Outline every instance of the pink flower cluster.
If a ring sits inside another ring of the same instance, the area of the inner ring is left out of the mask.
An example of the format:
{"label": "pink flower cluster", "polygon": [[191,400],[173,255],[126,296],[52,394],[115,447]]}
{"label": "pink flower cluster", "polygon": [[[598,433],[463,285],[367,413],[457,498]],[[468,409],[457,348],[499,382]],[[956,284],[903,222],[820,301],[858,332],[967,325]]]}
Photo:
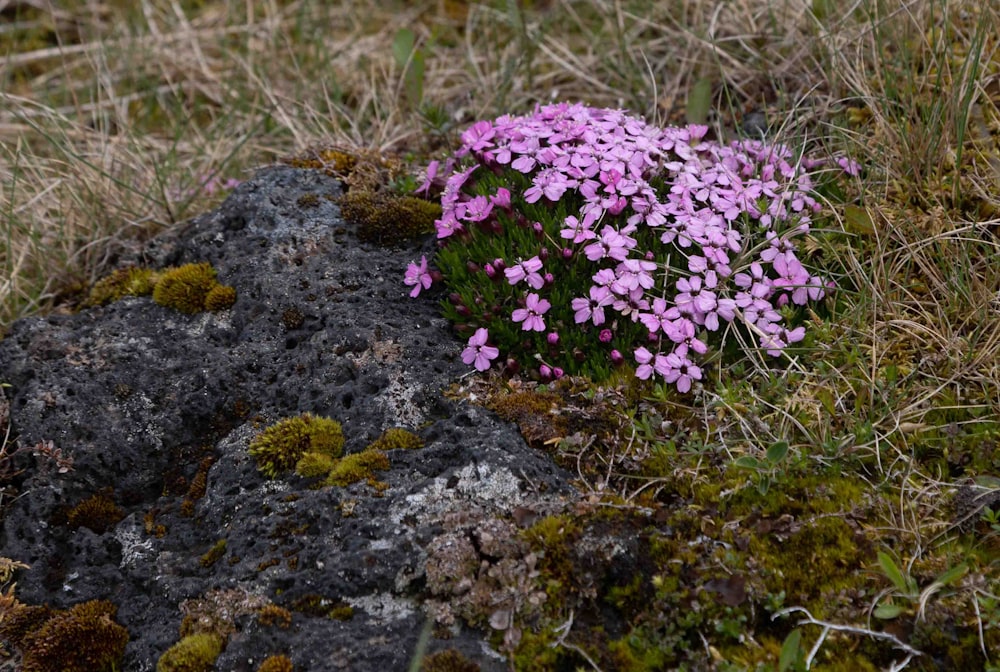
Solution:
{"label": "pink flower cluster", "polygon": [[[798,258],[793,238],[809,231],[810,215],[819,209],[810,175],[798,168],[788,147],[743,139],[725,146],[705,140],[706,126],[657,128],[622,111],[562,103],[540,107],[533,115],[478,122],[462,134],[462,147],[443,167],[435,161],[429,168],[424,191],[441,184],[443,213],[435,225],[440,244],[468,242],[474,233],[498,234],[502,229],[497,215],[516,219],[520,204],[570,203],[573,209],[552,228],[527,222],[538,233],[540,253],[526,258],[492,260],[483,270],[491,280],[502,270],[508,284],[529,286],[509,318],[524,331],[544,332],[551,303],[542,296],[558,279],[561,260],[590,265],[591,287],[571,300],[572,318],[578,328],[601,328],[601,343],[624,321],[642,324],[648,332],[644,344],[632,343],[638,378],[657,375],[686,393],[703,374],[696,361],[707,352],[710,333],[719,333],[725,323],[739,321],[755,334],[762,348],[774,356],[804,337],[804,327],[786,328],[779,308],[820,300],[831,284],[809,273]],[[488,332],[479,328],[462,358],[483,371],[500,352],[487,344]],[[515,176],[490,194],[473,193],[479,175],[502,175],[514,170]],[[406,284],[414,286],[412,297],[428,286],[427,261],[408,269]],[[548,249],[562,250],[549,258]]]}

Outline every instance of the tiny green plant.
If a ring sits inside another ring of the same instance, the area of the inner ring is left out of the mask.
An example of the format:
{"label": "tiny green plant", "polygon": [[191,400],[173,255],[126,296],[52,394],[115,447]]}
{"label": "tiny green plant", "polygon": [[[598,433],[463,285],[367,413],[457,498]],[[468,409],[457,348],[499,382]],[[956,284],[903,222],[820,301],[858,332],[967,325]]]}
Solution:
{"label": "tiny green plant", "polygon": [[763,457],[759,458],[751,455],[743,455],[736,459],[733,464],[737,467],[754,471],[757,476],[757,488],[760,495],[765,495],[769,490],[772,477],[787,456],[789,449],[788,441],[777,441],[769,446]]}
{"label": "tiny green plant", "polygon": [[944,588],[956,582],[964,576],[968,570],[968,565],[961,563],[944,571],[922,590],[914,577],[902,570],[888,553],[879,550],[877,557],[882,573],[889,579],[893,586],[888,600],[877,604],[872,613],[877,619],[892,620],[909,611],[914,609],[918,617],[922,615],[930,598]]}

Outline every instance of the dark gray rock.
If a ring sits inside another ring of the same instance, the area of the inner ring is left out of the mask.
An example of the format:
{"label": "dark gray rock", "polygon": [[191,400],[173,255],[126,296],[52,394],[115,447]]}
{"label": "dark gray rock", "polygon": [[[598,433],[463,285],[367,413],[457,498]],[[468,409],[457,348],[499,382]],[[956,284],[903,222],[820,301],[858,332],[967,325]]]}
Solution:
{"label": "dark gray rock", "polygon": [[[160,654],[179,639],[182,603],[223,589],[287,606],[310,594],[353,606],[354,617],[344,621],[295,612],[290,628],[261,625],[253,615],[241,614],[216,669],[253,671],[268,654],[288,653],[298,670],[399,670],[408,667],[425,621],[423,569],[428,546],[454,515],[505,516],[518,506],[554,506],[570,492],[569,477],[542,454],[527,447],[515,428],[480,408],[446,399],[441,391],[469,371],[457,358],[461,346],[439,315],[435,297],[410,300],[401,281],[407,263],[420,255],[420,249],[388,250],[361,244],[328,197],[340,194],[340,183],[318,172],[276,166],[240,186],[218,210],[198,219],[180,233],[155,240],[141,262],[157,267],[208,260],[218,269],[220,281],[235,287],[239,298],[229,311],[188,316],[136,297],[84,312],[20,320],[0,344],[0,380],[8,385],[12,429],[22,447],[20,496],[4,510],[0,555],[31,565],[17,577],[17,595],[23,602],[63,608],[88,599],[107,598],[119,606],[118,619],[131,633],[124,669],[153,670]],[[391,451],[391,469],[379,476],[389,487],[381,494],[367,484],[313,490],[294,474],[271,482],[260,475],[246,448],[255,434],[275,420],[308,411],[343,423],[347,453],[361,450],[387,427],[410,427],[426,441],[425,449]],[[112,496],[125,517],[102,532],[66,524],[69,508],[102,491]],[[430,649],[456,648],[487,670],[507,667],[486,644],[489,634],[456,627],[451,640],[431,642]],[[48,441],[74,459],[72,471],[61,475],[29,447]],[[219,540],[226,539],[225,555],[207,567],[199,560]],[[203,498],[190,486],[210,463]],[[298,205],[305,194],[319,194],[318,206]]]}

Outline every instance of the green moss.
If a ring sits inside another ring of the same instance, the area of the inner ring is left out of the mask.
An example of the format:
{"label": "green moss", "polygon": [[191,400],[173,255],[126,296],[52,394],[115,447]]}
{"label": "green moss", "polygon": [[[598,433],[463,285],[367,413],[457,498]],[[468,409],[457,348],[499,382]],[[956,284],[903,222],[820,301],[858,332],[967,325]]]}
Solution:
{"label": "green moss", "polygon": [[265,659],[258,668],[257,672],[293,672],[294,667],[290,659],[284,655],[272,655]]}
{"label": "green moss", "polygon": [[227,546],[227,539],[221,539],[215,543],[212,548],[201,557],[199,562],[202,567],[209,568],[224,556]]}
{"label": "green moss", "polygon": [[269,478],[275,478],[282,473],[293,469],[306,453],[316,453],[336,457],[343,451],[344,439],[340,423],[331,419],[306,413],[299,416],[284,419],[271,426],[250,442],[249,453],[256,458],[259,470]]}
{"label": "green moss", "polygon": [[440,218],[442,212],[440,204],[409,196],[401,196],[386,192],[375,192],[364,189],[352,189],[340,199],[341,210],[345,219],[356,222],[359,226],[357,235],[361,241],[388,246],[392,246],[434,232],[434,220]]}
{"label": "green moss", "polygon": [[125,514],[121,508],[117,506],[108,494],[103,492],[94,495],[84,500],[72,508],[67,515],[67,525],[74,530],[84,526],[98,534],[102,534],[122,520]]}
{"label": "green moss", "polygon": [[23,672],[110,672],[120,669],[121,661],[129,638],[128,631],[114,620],[118,608],[109,601],[95,600],[76,605],[66,611],[57,613],[43,623],[39,628],[22,639]]}
{"label": "green moss", "polygon": [[153,300],[158,304],[184,313],[193,314],[204,310],[208,294],[217,286],[216,271],[208,262],[187,264],[165,270],[153,290]]}
{"label": "green moss", "polygon": [[206,310],[214,312],[228,309],[235,303],[237,296],[236,291],[232,286],[218,284],[210,290],[206,296],[204,306]]}
{"label": "green moss", "polygon": [[224,642],[222,638],[216,635],[205,633],[199,633],[186,636],[167,650],[159,659],[157,665],[157,672],[209,672],[213,670],[215,661],[222,652]]}
{"label": "green moss", "polygon": [[96,282],[91,289],[84,305],[91,306],[104,305],[121,299],[127,296],[144,296],[152,293],[158,276],[152,269],[135,266],[129,266],[122,269],[118,269]]}
{"label": "green moss", "polygon": [[333,468],[336,462],[336,458],[328,454],[310,451],[304,454],[298,461],[295,466],[295,470],[298,475],[307,478],[313,478],[327,475]]}
{"label": "green moss", "polygon": [[363,480],[372,479],[376,471],[385,470],[391,466],[388,457],[380,451],[370,449],[349,455],[337,461],[323,485],[343,487]]}
{"label": "green moss", "polygon": [[383,434],[370,444],[367,449],[385,451],[399,449],[419,449],[424,446],[424,442],[419,436],[408,430],[401,428],[390,428],[381,433]]}
{"label": "green moss", "polygon": [[421,663],[420,672],[477,672],[481,669],[479,665],[470,661],[462,654],[456,650],[452,649],[435,652],[425,657]]}

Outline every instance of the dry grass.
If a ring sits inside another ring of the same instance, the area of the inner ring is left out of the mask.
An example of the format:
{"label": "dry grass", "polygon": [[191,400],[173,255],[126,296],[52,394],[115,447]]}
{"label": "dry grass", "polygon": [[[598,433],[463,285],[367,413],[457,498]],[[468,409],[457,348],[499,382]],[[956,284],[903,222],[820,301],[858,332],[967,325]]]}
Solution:
{"label": "dry grass", "polygon": [[[886,500],[881,526],[892,531],[896,553],[919,565],[957,537],[942,498],[973,478],[1000,472],[1000,43],[1000,10],[978,0],[834,3],[829,1],[598,0],[342,2],[144,0],[138,3],[90,0],[78,11],[52,10],[47,1],[0,2],[0,28],[0,232],[0,328],[19,317],[54,308],[113,266],[121,252],[207,208],[219,197],[200,187],[210,176],[245,177],[261,164],[319,143],[397,151],[417,164],[447,150],[464,124],[558,98],[627,108],[663,123],[683,122],[708,102],[716,135],[728,136],[748,110],[765,110],[781,138],[813,149],[846,152],[866,166],[864,176],[832,198],[828,227],[841,234],[813,241],[841,288],[826,324],[816,323],[813,351],[779,375],[759,368],[707,398],[705,414],[729,417],[730,455],[783,438],[820,463],[856,463]],[[413,29],[419,54],[400,62],[392,51],[402,29]],[[412,99],[416,61],[423,57],[422,100]]]}

